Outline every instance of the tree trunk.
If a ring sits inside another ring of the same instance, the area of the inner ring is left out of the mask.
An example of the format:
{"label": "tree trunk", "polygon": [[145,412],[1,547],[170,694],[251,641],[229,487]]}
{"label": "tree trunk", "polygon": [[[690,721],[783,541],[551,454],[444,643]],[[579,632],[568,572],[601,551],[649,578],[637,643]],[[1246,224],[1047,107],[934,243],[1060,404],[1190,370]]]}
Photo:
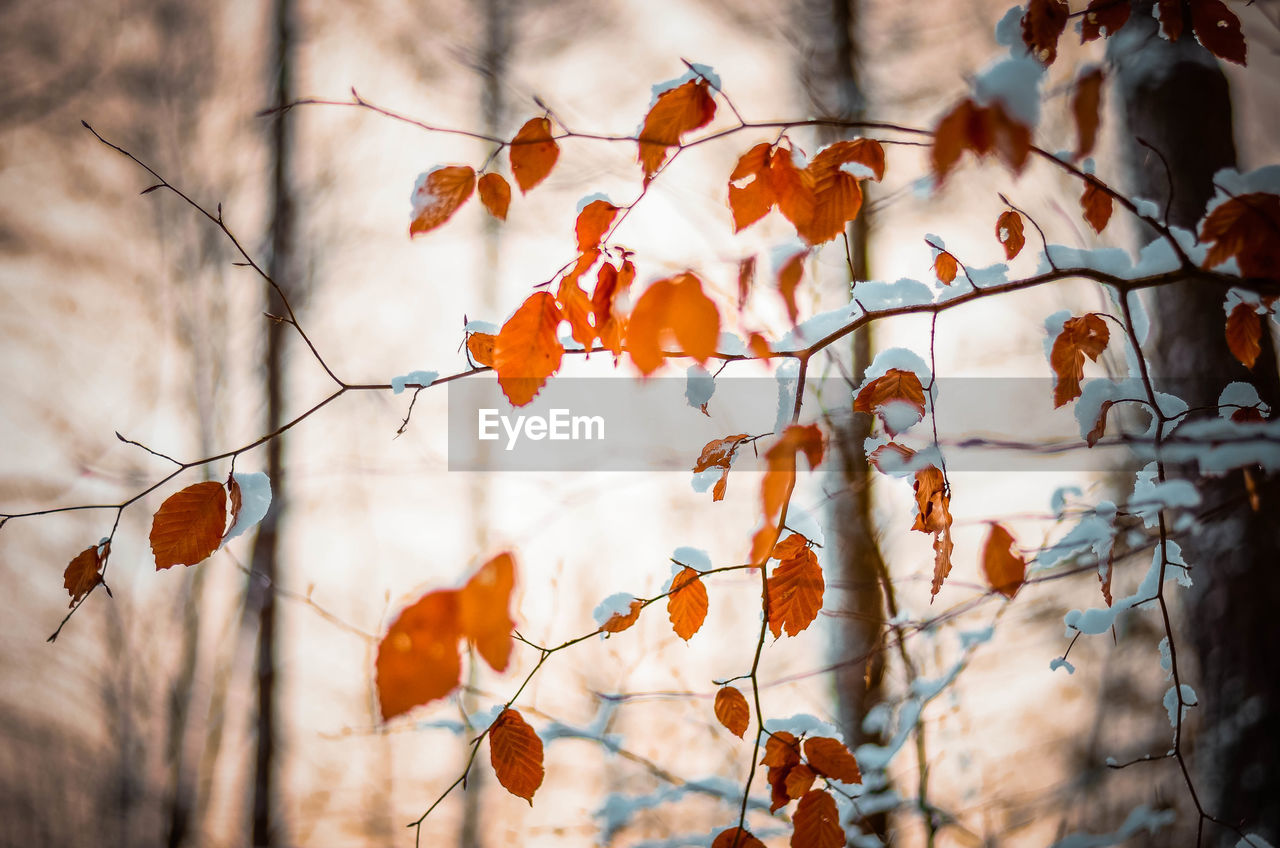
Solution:
{"label": "tree trunk", "polygon": [[[1198,658],[1199,733],[1194,742],[1194,765],[1202,810],[1274,842],[1280,835],[1280,678],[1275,672],[1274,649],[1277,631],[1273,606],[1280,593],[1280,525],[1273,519],[1280,507],[1280,490],[1275,479],[1262,482],[1260,512],[1251,512],[1242,473],[1200,480],[1202,525],[1178,539],[1195,575],[1186,610],[1192,649]],[[1214,60],[1187,33],[1175,44],[1158,37],[1149,4],[1139,3],[1125,29],[1110,41],[1110,57],[1116,68],[1132,194],[1169,206],[1169,224],[1193,230],[1214,190],[1213,177],[1218,169],[1236,165],[1228,84]],[[1275,352],[1269,333],[1264,332],[1262,354],[1251,373],[1233,358],[1225,343],[1223,293],[1190,280],[1156,291],[1148,302],[1154,329],[1153,367],[1159,384],[1194,407],[1216,406],[1219,392],[1230,380],[1249,380],[1274,411],[1280,398]],[[1239,838],[1232,830],[1209,827],[1206,844],[1235,845]],[[1148,142],[1160,155],[1137,141]]]}

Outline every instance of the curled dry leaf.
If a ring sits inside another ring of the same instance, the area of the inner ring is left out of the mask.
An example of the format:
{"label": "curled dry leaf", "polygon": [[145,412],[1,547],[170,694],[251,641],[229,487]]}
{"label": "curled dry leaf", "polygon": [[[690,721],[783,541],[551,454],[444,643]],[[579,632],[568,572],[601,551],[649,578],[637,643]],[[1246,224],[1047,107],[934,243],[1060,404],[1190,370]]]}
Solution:
{"label": "curled dry leaf", "polygon": [[740,690],[732,686],[724,686],[717,691],[714,703],[714,711],[717,719],[727,730],[742,739],[750,723],[750,707],[745,697]]}
{"label": "curled dry leaf", "polygon": [[543,744],[536,733],[516,710],[507,707],[497,718],[489,731],[490,757],[493,770],[500,784],[512,794],[525,799],[532,805],[532,798],[544,779]]}
{"label": "curled dry leaf", "polygon": [[526,193],[544,180],[552,170],[558,158],[559,152],[558,145],[552,137],[550,121],[545,117],[532,118],[522,126],[513,139],[510,146],[510,158],[512,174],[522,192]]}
{"label": "curled dry leaf", "polygon": [[1015,258],[1020,252],[1025,244],[1024,231],[1022,216],[1016,210],[1007,210],[999,216],[995,229],[998,241],[1003,245],[1008,260]]}
{"label": "curled dry leaf", "polygon": [[892,426],[895,422],[889,405],[901,403],[909,406],[917,413],[913,425],[923,418],[926,410],[925,393],[919,378],[914,372],[890,367],[885,374],[867,383],[859,392],[854,401],[854,411],[878,415],[886,431],[893,435],[906,428]]}
{"label": "curled dry leaf", "polygon": [[1083,365],[1086,356],[1095,362],[1109,343],[1109,330],[1103,317],[1095,312],[1064,321],[1063,329],[1055,339],[1050,355],[1050,363],[1055,375],[1054,403],[1056,409],[1081,396],[1080,380],[1083,376]]}
{"label": "curled dry leaf", "polygon": [[102,543],[87,548],[72,559],[64,571],[64,588],[68,591],[70,599],[69,606],[73,607],[86,596],[97,585],[102,582],[102,570],[109,553],[110,543]]}
{"label": "curled dry leaf", "polygon": [[553,296],[547,291],[534,292],[502,327],[494,342],[493,367],[497,371],[499,383],[504,393],[513,406],[523,406],[534,398],[551,375],[559,368],[564,349],[557,336],[557,329],[562,316]]}
{"label": "curled dry leaf", "polygon": [[222,484],[211,480],[189,486],[166,499],[154,516],[150,536],[150,543],[155,559],[157,571],[176,565],[194,565],[209,557],[221,543],[227,524],[227,494]]}
{"label": "curled dry leaf", "polygon": [[993,522],[984,546],[982,558],[983,571],[992,589],[1010,599],[1014,597],[1025,581],[1026,563],[1008,530],[1000,524]]}
{"label": "curled dry leaf", "polygon": [[506,220],[511,198],[511,190],[509,184],[500,174],[490,172],[481,176],[478,181],[478,190],[481,201],[491,215],[500,220]]}
{"label": "curled dry leaf", "polygon": [[472,194],[476,185],[476,175],[473,167],[462,165],[440,167],[423,175],[419,180],[412,196],[413,216],[410,227],[410,235],[413,236],[431,231],[447,222],[452,216]]}
{"label": "curled dry leaf", "polygon": [[1232,355],[1246,367],[1252,369],[1261,351],[1262,322],[1261,318],[1254,307],[1247,303],[1238,303],[1233,308],[1226,320],[1225,330],[1227,343]]}
{"label": "curled dry leaf", "polygon": [[804,742],[804,755],[810,766],[823,776],[849,784],[861,783],[862,778],[855,756],[840,740],[829,737],[811,737]]}
{"label": "curled dry leaf", "polygon": [[935,564],[931,588],[931,599],[936,596],[952,567],[951,554],[954,547],[951,538],[952,517],[949,510],[949,497],[945,476],[936,466],[930,465],[916,473],[914,481],[915,496],[918,513],[911,529],[934,535]]}
{"label": "curled dry leaf", "polygon": [[699,473],[715,467],[723,469],[720,477],[713,487],[713,502],[723,500],[727,489],[727,476],[737,451],[741,444],[751,438],[746,434],[737,434],[708,442],[703,448],[693,468],[694,473]]}
{"label": "curled dry leaf", "polygon": [[627,613],[614,613],[600,628],[607,633],[617,633],[625,631],[635,624],[644,605],[643,601],[639,599],[633,599],[630,603]]}
{"label": "curled dry leaf", "polygon": [[822,606],[825,586],[821,567],[812,549],[805,547],[794,557],[781,561],[767,581],[769,627],[775,638],[779,638],[784,629],[788,636],[794,636],[806,629],[816,618]]}
{"label": "curled dry leaf", "polygon": [[1093,447],[1101,439],[1105,432],[1108,414],[1115,402],[1111,400],[1106,400],[1101,405],[1098,417],[1093,427],[1086,436],[1086,441],[1089,447]]}
{"label": "curled dry leaf", "polygon": [[667,157],[668,148],[678,145],[682,136],[709,123],[715,115],[716,107],[706,79],[694,79],[661,93],[645,118],[639,137],[638,161],[644,171],[644,183],[648,183]]}
{"label": "curled dry leaf", "polygon": [[708,595],[697,571],[686,566],[673,579],[668,600],[668,612],[675,634],[687,642],[701,627],[708,612]]}

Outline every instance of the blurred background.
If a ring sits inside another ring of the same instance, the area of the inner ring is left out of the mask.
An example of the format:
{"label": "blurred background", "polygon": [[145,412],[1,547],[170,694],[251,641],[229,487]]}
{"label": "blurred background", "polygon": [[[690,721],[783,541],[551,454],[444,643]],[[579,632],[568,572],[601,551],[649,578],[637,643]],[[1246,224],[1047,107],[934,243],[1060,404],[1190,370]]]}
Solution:
{"label": "blurred background", "polygon": [[[138,195],[155,180],[81,127],[83,119],[215,214],[282,285],[326,365],[348,383],[381,383],[414,370],[461,371],[464,318],[499,321],[572,256],[576,200],[599,190],[629,202],[640,189],[633,145],[566,139],[557,169],[497,226],[474,201],[439,231],[409,240],[409,198],[416,176],[436,164],[484,162],[492,147],[346,106],[298,106],[279,119],[259,112],[299,98],[364,99],[431,124],[507,137],[546,106],[570,130],[629,135],[647,112],[652,85],[685,73],[684,59],[712,66],[747,120],[863,115],[928,128],[998,51],[992,33],[1005,4],[698,0],[390,0],[386,2],[146,0],[8,0],[0,15],[0,513],[124,502],[173,467],[116,435],[185,461],[241,447],[324,399],[335,386],[290,328],[268,319],[281,308],[217,227],[167,191]],[[385,725],[379,722],[372,672],[378,638],[401,608],[429,588],[456,585],[497,551],[516,551],[518,629],[544,646],[593,630],[592,609],[609,594],[661,592],[675,547],[704,548],[716,566],[740,562],[756,516],[758,477],[735,470],[724,503],[692,490],[686,473],[449,473],[445,443],[446,391],[420,395],[403,436],[409,394],[353,392],[237,462],[236,471],[269,471],[276,496],[269,519],[200,566],[156,572],[146,541],[151,513],[179,486],[228,475],[226,461],[192,470],[122,513],[107,575],[114,596],[97,591],[48,645],[67,608],[60,573],[74,555],[112,531],[112,508],[9,520],[0,532],[0,845],[409,845],[413,823],[464,768],[470,739],[538,658],[519,646],[507,675],[465,665],[462,693]],[[955,473],[956,566],[949,584],[929,606],[930,539],[911,532],[911,486],[884,478],[869,484],[855,457],[835,449],[827,470],[804,481],[795,501],[824,526],[827,603],[816,627],[765,646],[762,695],[769,718],[807,712],[840,728],[851,745],[891,739],[913,681],[958,678],[924,707],[917,734],[853,814],[867,844],[1042,845],[1071,830],[1115,830],[1137,803],[1180,816],[1150,844],[1175,844],[1195,824],[1172,766],[1112,772],[1103,765],[1168,746],[1155,616],[1131,615],[1113,636],[1083,639],[1070,652],[1074,675],[1048,665],[1067,650],[1060,616],[1099,603],[1095,571],[1028,586],[1012,605],[987,594],[976,562],[989,517],[1004,519],[1030,554],[1065,532],[1076,506],[1128,496],[1131,478],[1078,470]],[[466,793],[455,792],[422,824],[422,845],[701,845],[735,822],[750,746],[726,734],[711,713],[715,682],[749,671],[758,617],[758,580],[735,573],[710,582],[711,616],[688,645],[674,636],[659,604],[627,632],[553,656],[517,704],[547,743],[547,777],[531,808],[493,783],[483,747]],[[1131,244],[1137,236],[1118,225],[1097,240],[1072,210],[1075,189],[1048,169],[964,168],[934,197],[917,182],[928,169],[920,149],[897,146],[851,240],[861,278],[933,280],[925,233],[939,233],[959,259],[982,267],[1003,258],[991,235],[1002,191],[1067,245]],[[731,316],[740,259],[760,255],[760,283],[735,326],[779,336],[789,329],[766,257],[795,234],[778,215],[734,236],[724,183],[740,152],[773,136],[746,133],[690,150],[662,175],[616,237],[635,251],[641,282],[693,266]],[[1043,316],[1106,306],[1096,289],[1081,282],[951,311],[936,323],[939,377],[1045,377]],[[1276,160],[1277,33],[1262,5],[1242,11],[1251,48],[1249,72],[1230,71],[1241,169]],[[1050,149],[1074,147],[1068,92],[1076,62],[1103,58],[1068,34],[1049,80],[1039,137]],[[848,263],[838,242],[810,260],[800,300],[806,316],[847,301]],[[852,361],[823,363],[826,376],[853,376],[871,350],[900,345],[928,355],[929,320],[901,319],[878,326]],[[847,396],[813,398],[806,421],[826,410],[839,434],[849,429]],[[786,822],[754,811],[749,823],[771,845],[787,844]],[[1046,389],[1044,438],[1076,432],[1069,409],[1051,412]],[[1107,120],[1098,173],[1117,177],[1115,126]],[[1146,552],[1116,565],[1126,594],[1146,571]],[[912,634],[900,652],[881,639],[888,616]],[[805,129],[790,136],[809,153],[836,137]],[[601,375],[609,361],[566,363],[564,374]],[[897,590],[888,613],[877,569],[883,561]],[[1115,349],[1089,375],[1124,368]],[[1064,485],[1079,488],[1059,510],[1051,498]]]}

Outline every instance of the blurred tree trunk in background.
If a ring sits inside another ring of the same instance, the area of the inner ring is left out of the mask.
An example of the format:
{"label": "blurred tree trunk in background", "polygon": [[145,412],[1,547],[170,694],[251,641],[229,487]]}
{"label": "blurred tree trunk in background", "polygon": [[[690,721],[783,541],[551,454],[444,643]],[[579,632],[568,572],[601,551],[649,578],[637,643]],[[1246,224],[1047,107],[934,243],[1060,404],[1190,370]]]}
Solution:
{"label": "blurred tree trunk in background", "polygon": [[[1275,599],[1280,596],[1280,525],[1274,520],[1280,505],[1278,480],[1257,478],[1262,509],[1251,511],[1243,473],[1201,480],[1203,524],[1179,540],[1194,577],[1186,611],[1195,641],[1178,647],[1199,656],[1199,678],[1182,678],[1198,691],[1200,703],[1191,718],[1201,731],[1194,741],[1193,763],[1204,810],[1230,823],[1245,821],[1249,830],[1273,842],[1280,837],[1280,679],[1275,672]],[[1125,124],[1121,131],[1134,194],[1169,208],[1169,224],[1193,230],[1213,192],[1213,174],[1236,163],[1231,101],[1226,80],[1214,60],[1186,31],[1175,44],[1158,36],[1150,2],[1139,2],[1127,26],[1109,43]],[[1280,401],[1275,352],[1269,331],[1263,330],[1263,352],[1251,373],[1236,361],[1226,346],[1222,291],[1189,280],[1161,290],[1149,299],[1154,333],[1156,382],[1193,407],[1216,406],[1219,392],[1229,380],[1250,381],[1275,412]],[[1236,845],[1237,834],[1208,824],[1206,834],[1214,844]],[[1263,42],[1254,42],[1252,50],[1266,50]]]}

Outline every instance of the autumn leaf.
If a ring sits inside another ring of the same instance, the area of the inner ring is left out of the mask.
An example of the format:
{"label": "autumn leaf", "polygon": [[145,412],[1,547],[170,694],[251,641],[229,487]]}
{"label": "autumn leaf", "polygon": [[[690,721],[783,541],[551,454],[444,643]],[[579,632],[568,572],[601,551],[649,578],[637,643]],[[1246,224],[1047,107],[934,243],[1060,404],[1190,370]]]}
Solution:
{"label": "autumn leaf", "polygon": [[242,490],[239,483],[236,479],[234,473],[229,473],[227,481],[225,485],[227,492],[229,504],[229,511],[227,527],[223,537],[225,541],[229,532],[234,528],[242,508],[243,500]]}
{"label": "autumn leaf", "polygon": [[467,335],[467,349],[473,362],[480,366],[493,367],[494,351],[496,339],[496,335],[479,332],[472,332]]}
{"label": "autumn leaf", "polygon": [[222,484],[212,480],[192,485],[172,495],[164,501],[154,517],[150,534],[150,545],[154,555],[157,571],[176,565],[194,565],[209,557],[219,546],[226,528],[227,496]]}
{"label": "autumn leaf", "polygon": [[491,764],[499,783],[512,794],[525,799],[532,805],[532,798],[544,779],[543,754],[543,745],[539,737],[516,710],[507,707],[496,719],[489,732]]}
{"label": "autumn leaf", "polygon": [[558,158],[559,150],[557,143],[552,137],[550,121],[545,117],[532,118],[525,123],[512,140],[510,147],[510,158],[512,174],[522,192],[526,193],[544,180],[552,170]]}
{"label": "autumn leaf", "polygon": [[788,770],[785,776],[784,785],[787,796],[792,799],[802,798],[810,789],[817,776],[816,772],[810,767],[802,763]]}
{"label": "autumn leaf", "polygon": [[1080,201],[1084,218],[1096,232],[1100,234],[1106,226],[1112,214],[1113,204],[1112,198],[1094,179],[1088,179],[1085,184],[1085,188]]}
{"label": "autumn leaf", "polygon": [[690,271],[657,281],[640,296],[632,310],[627,331],[627,348],[633,361],[644,376],[650,376],[662,363],[664,338],[673,336],[682,353],[703,364],[714,354],[720,331],[720,316],[714,302],[703,293],[701,281]]}
{"label": "autumn leaf", "polygon": [[1209,52],[1220,58],[1243,66],[1246,65],[1247,46],[1242,33],[1240,19],[1220,0],[1195,0],[1190,5],[1192,29],[1196,37]]}
{"label": "autumn leaf", "polygon": [[542,291],[533,293],[502,327],[494,342],[493,367],[497,371],[499,383],[504,393],[513,406],[523,406],[534,398],[546,381],[559,367],[564,349],[557,336],[557,328],[562,317],[554,298],[549,292]]}
{"label": "autumn leaf", "polygon": [[955,279],[958,269],[958,263],[954,256],[945,251],[941,251],[936,257],[932,267],[938,280],[943,284],[948,285],[952,284]]}
{"label": "autumn leaf", "polygon": [[1082,21],[1082,44],[1097,39],[1105,34],[1107,36],[1114,35],[1128,20],[1131,10],[1129,0],[1091,0],[1085,11]]}
{"label": "autumn leaf", "polygon": [[765,744],[765,755],[759,763],[770,768],[788,768],[800,763],[799,741],[793,734],[787,731],[778,731],[770,734]]}
{"label": "autumn leaf", "polygon": [[881,376],[867,383],[859,392],[854,401],[854,412],[879,415],[883,426],[892,436],[906,428],[892,426],[903,423],[892,415],[891,404],[906,404],[915,410],[916,416],[913,425],[923,418],[926,408],[924,389],[919,378],[914,372],[891,368]]}
{"label": "autumn leaf", "polygon": [[1031,151],[1031,129],[1007,115],[999,101],[988,106],[980,106],[970,99],[965,99],[942,118],[934,131],[934,141],[931,151],[931,161],[937,185],[941,186],[950,170],[957,164],[965,151],[970,151],[980,159],[995,152],[1015,173],[1020,173]]}
{"label": "autumn leaf", "polygon": [[679,144],[682,135],[706,125],[715,115],[716,108],[706,79],[694,79],[661,93],[645,118],[639,137],[638,161],[642,166],[646,185],[667,157],[668,148]]}
{"label": "autumn leaf", "polygon": [[[897,470],[917,452],[910,448],[898,443],[891,441],[875,448],[868,456],[868,461],[882,473],[890,473]],[[897,458],[893,460],[888,459],[891,453]]]}
{"label": "autumn leaf", "polygon": [[562,279],[557,292],[557,301],[561,308],[561,317],[569,322],[572,338],[580,344],[589,354],[593,348],[597,330],[592,323],[594,309],[592,301],[582,289],[574,275],[567,275]]}
{"label": "autumn leaf", "polygon": [[723,469],[720,477],[713,487],[713,501],[717,502],[723,500],[727,487],[727,476],[737,450],[744,441],[751,438],[746,434],[737,434],[708,442],[703,448],[693,468],[695,474],[717,467]]}
{"label": "autumn leaf", "polygon": [[790,843],[793,848],[842,848],[845,844],[845,834],[840,824],[838,811],[835,801],[830,794],[823,790],[811,790],[800,799],[793,817],[794,831]]}
{"label": "autumn leaf", "polygon": [[[1075,84],[1075,92],[1072,102],[1072,109],[1076,125],[1078,141],[1076,155],[1077,160],[1086,157],[1093,151],[1096,141],[1100,118],[1102,86],[1104,79],[1103,71],[1099,68],[1094,67],[1079,77]],[[1118,4],[1123,6],[1127,16],[1128,6],[1127,2]]]}
{"label": "autumn leaf", "polygon": [[753,331],[748,335],[747,347],[753,356],[759,359],[768,359],[773,356],[773,352],[768,341],[761,333]]}
{"label": "autumn leaf", "polygon": [[714,711],[717,719],[727,730],[742,739],[750,723],[750,708],[744,695],[736,688],[732,686],[724,686],[717,691],[714,703]]}
{"label": "autumn leaf", "polygon": [[737,306],[740,313],[743,309],[754,285],[756,266],[756,257],[752,255],[740,260],[738,272],[738,293]]}
{"label": "autumn leaf", "polygon": [[1260,316],[1252,305],[1245,303],[1237,303],[1226,319],[1226,340],[1231,353],[1247,368],[1252,369],[1261,351],[1262,326]]}
{"label": "autumn leaf", "polygon": [[728,201],[734,220],[735,233],[765,217],[777,200],[770,175],[770,166],[772,146],[766,142],[756,145],[740,157],[729,179]]}
{"label": "autumn leaf", "polygon": [[106,542],[88,547],[72,559],[64,571],[64,588],[68,591],[70,599],[69,607],[73,607],[86,596],[97,585],[102,582],[102,570],[110,551],[110,544]]}
{"label": "autumn leaf", "polygon": [[1030,53],[1042,64],[1047,66],[1053,63],[1057,55],[1057,42],[1065,28],[1069,14],[1068,4],[1059,0],[1028,0],[1027,9],[1021,20],[1023,41]]}
{"label": "autumn leaf", "polygon": [[625,631],[635,624],[645,603],[639,599],[633,599],[630,603],[627,613],[615,613],[600,627],[605,633],[617,633]]}
{"label": "autumn leaf", "polygon": [[983,551],[982,560],[983,571],[992,589],[1011,600],[1023,584],[1025,579],[1026,563],[1022,555],[1017,550],[1013,537],[1005,527],[997,523],[992,523]]}
{"label": "autumn leaf", "polygon": [[712,842],[711,848],[765,848],[764,844],[747,830],[733,827],[719,833]]}
{"label": "autumn leaf", "polygon": [[415,707],[446,696],[459,685],[461,670],[458,642],[462,636],[458,612],[458,592],[454,590],[436,590],[428,593],[401,612],[379,644],[376,662],[376,685],[383,720],[388,720]]}
{"label": "autumn leaf", "polygon": [[1083,365],[1086,356],[1095,362],[1109,342],[1109,330],[1103,317],[1095,312],[1076,318],[1070,318],[1065,321],[1062,330],[1055,339],[1050,354],[1050,364],[1055,373],[1054,406],[1058,408],[1079,397],[1081,393],[1080,381],[1083,375]]}
{"label": "autumn leaf", "polygon": [[808,539],[800,534],[792,533],[785,539],[777,543],[770,554],[770,558],[781,560],[790,559],[800,555],[808,546]]}
{"label": "autumn leaf", "polygon": [[1203,221],[1200,237],[1202,241],[1211,243],[1203,264],[1204,268],[1212,268],[1234,257],[1243,277],[1280,280],[1280,195],[1257,192],[1236,196],[1217,206]]}
{"label": "autumn leaf", "polygon": [[914,482],[917,515],[911,529],[917,531],[934,535],[935,564],[931,588],[931,601],[939,591],[952,566],[950,557],[953,549],[950,532],[953,520],[949,510],[949,498],[945,476],[936,466],[930,465],[916,472]]}
{"label": "autumn leaf", "polygon": [[812,549],[806,547],[794,557],[781,561],[767,581],[768,596],[769,626],[775,638],[779,638],[784,629],[788,636],[794,636],[806,629],[816,617],[822,606],[825,587],[821,568]]}
{"label": "autumn leaf", "polygon": [[996,226],[996,233],[998,241],[1003,245],[1007,259],[1011,260],[1019,254],[1025,243],[1022,217],[1016,210],[1007,210],[999,216]]}
{"label": "autumn leaf", "polygon": [[1182,10],[1182,0],[1156,0],[1156,10],[1162,34],[1170,42],[1177,42],[1181,36],[1184,24]]}
{"label": "autumn leaf", "polygon": [[820,775],[849,784],[861,783],[862,777],[855,757],[844,744],[837,739],[829,737],[812,737],[804,741],[804,756],[809,763]]}
{"label": "autumn leaf", "polygon": [[1115,402],[1111,400],[1106,400],[1101,405],[1097,419],[1093,427],[1086,436],[1086,441],[1089,447],[1093,447],[1101,439],[1105,432],[1108,414]]}
{"label": "autumn leaf", "polygon": [[808,255],[808,250],[795,253],[784,263],[778,273],[778,289],[783,299],[790,322],[795,326],[798,316],[798,310],[795,300],[796,291],[804,269],[804,263]]}
{"label": "autumn leaf", "polygon": [[579,252],[584,253],[598,246],[603,235],[607,232],[620,208],[605,200],[598,199],[586,204],[577,217],[575,228]]}
{"label": "autumn leaf", "polygon": [[511,190],[509,184],[500,174],[490,172],[481,176],[478,181],[478,188],[480,200],[492,216],[500,220],[506,220],[508,210],[511,198]]}
{"label": "autumn leaf", "polygon": [[778,146],[769,160],[769,178],[779,211],[799,230],[807,225],[814,215],[815,203],[815,189],[812,172],[805,168],[796,168],[793,148]]}
{"label": "autumn leaf", "polygon": [[513,644],[511,633],[514,625],[509,612],[510,602],[515,580],[515,564],[511,553],[502,553],[483,565],[459,591],[458,614],[460,634],[471,642],[481,656],[496,671],[504,671],[508,664]]}
{"label": "autumn leaf", "polygon": [[870,177],[878,180],[883,176],[885,164],[884,152],[880,144],[872,139],[856,139],[835,142],[819,152],[805,170],[811,175],[813,190],[813,212],[806,220],[794,222],[798,233],[810,245],[817,245],[835,238],[843,233],[847,223],[856,217],[862,205],[862,193],[858,179]]}
{"label": "autumn leaf", "polygon": [[686,565],[673,579],[668,600],[668,612],[675,634],[687,642],[701,627],[708,612],[708,595],[697,571]]}
{"label": "autumn leaf", "polygon": [[439,167],[421,176],[412,195],[413,215],[410,227],[410,237],[428,232],[444,224],[472,194],[476,185],[475,170],[469,166],[459,165]]}
{"label": "autumn leaf", "polygon": [[777,531],[776,522],[794,484],[796,469],[795,455],[803,450],[811,470],[816,468],[821,462],[824,451],[822,433],[815,424],[805,425],[790,425],[765,454],[767,469],[761,484],[761,494],[763,525],[753,539],[750,558],[752,562],[759,562],[766,558],[776,541]]}

